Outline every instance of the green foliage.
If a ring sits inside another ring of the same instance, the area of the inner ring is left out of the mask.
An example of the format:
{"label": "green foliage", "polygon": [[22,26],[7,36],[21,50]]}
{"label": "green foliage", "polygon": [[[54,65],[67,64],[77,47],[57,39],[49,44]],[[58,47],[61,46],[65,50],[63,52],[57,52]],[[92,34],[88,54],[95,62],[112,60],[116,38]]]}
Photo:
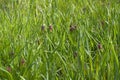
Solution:
{"label": "green foliage", "polygon": [[119,24],[120,18],[120,4],[119,0],[0,0],[0,80],[58,80],[120,80],[120,66],[119,68],[120,62],[120,23]]}

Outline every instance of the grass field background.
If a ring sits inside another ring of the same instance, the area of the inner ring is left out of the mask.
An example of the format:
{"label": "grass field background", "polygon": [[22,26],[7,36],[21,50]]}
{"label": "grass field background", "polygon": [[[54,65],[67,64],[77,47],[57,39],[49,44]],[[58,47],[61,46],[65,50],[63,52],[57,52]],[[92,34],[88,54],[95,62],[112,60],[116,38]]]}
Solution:
{"label": "grass field background", "polygon": [[120,80],[120,23],[120,0],[0,0],[0,80]]}

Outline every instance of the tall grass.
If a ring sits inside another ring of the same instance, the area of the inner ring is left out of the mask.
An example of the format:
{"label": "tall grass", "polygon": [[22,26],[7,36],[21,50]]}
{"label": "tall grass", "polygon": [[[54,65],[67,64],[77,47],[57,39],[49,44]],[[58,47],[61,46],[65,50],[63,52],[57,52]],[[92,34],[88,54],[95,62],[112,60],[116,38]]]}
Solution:
{"label": "tall grass", "polygon": [[119,68],[120,62],[120,23],[119,24],[120,18],[120,4],[119,0],[0,0],[0,80],[119,80],[120,78],[120,66]]}

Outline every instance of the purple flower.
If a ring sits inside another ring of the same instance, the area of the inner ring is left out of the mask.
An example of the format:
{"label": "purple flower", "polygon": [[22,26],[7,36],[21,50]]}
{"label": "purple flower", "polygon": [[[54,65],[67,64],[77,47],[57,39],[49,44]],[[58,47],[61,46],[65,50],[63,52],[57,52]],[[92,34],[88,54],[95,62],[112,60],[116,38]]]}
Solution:
{"label": "purple flower", "polygon": [[102,45],[100,43],[96,46],[98,46],[98,49],[102,49]]}
{"label": "purple flower", "polygon": [[22,58],[20,63],[22,64],[20,65],[24,65],[25,63],[25,59]]}
{"label": "purple flower", "polygon": [[9,66],[7,66],[6,70],[9,72],[11,72],[11,67]]}
{"label": "purple flower", "polygon": [[49,27],[50,32],[54,31],[53,30],[53,26],[51,24]]}

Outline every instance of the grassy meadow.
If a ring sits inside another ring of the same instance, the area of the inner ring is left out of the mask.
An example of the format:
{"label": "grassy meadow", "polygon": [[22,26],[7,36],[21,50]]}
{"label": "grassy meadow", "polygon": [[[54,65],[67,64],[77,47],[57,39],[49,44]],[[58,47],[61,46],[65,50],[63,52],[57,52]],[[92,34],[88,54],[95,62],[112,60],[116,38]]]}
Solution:
{"label": "grassy meadow", "polygon": [[120,80],[120,0],[0,0],[0,80]]}

